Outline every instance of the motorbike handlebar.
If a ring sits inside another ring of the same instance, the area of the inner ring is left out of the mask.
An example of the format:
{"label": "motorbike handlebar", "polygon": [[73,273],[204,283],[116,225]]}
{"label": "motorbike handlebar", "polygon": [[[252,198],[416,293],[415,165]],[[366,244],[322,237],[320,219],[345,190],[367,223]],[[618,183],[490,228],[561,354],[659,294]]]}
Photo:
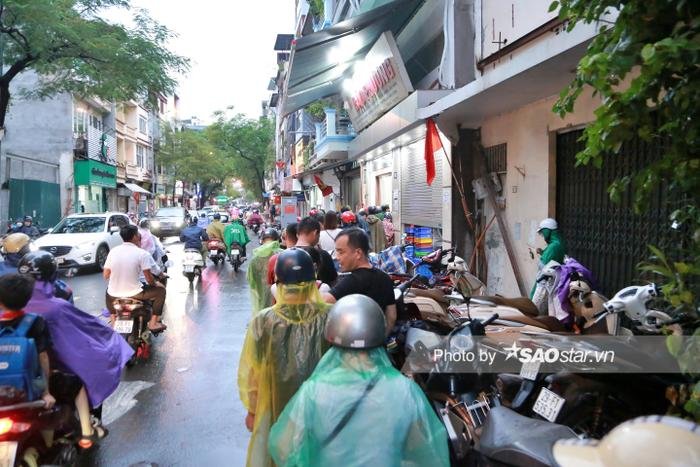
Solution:
{"label": "motorbike handlebar", "polygon": [[6,412],[25,409],[44,408],[46,403],[42,400],[36,400],[38,401],[26,402],[0,407],[0,412]]}
{"label": "motorbike handlebar", "polygon": [[482,323],[483,326],[485,326],[489,325],[499,318],[499,314],[497,312],[490,317],[484,321]]}

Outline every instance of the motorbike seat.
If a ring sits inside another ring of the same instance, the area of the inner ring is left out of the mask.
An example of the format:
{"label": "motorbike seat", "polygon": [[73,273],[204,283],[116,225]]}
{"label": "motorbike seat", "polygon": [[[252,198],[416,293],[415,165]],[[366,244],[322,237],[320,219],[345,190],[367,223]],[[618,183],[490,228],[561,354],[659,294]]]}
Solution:
{"label": "motorbike seat", "polygon": [[445,293],[437,289],[431,288],[433,289],[428,289],[410,288],[408,292],[416,296],[420,296],[430,298],[441,304],[448,304],[449,302],[445,297]]}
{"label": "motorbike seat", "polygon": [[552,447],[555,441],[562,439],[575,438],[576,434],[569,427],[523,416],[508,408],[501,406],[492,409],[483,427],[479,442],[478,449],[482,454],[495,461],[511,465],[546,466],[557,465],[552,454]]}
{"label": "motorbike seat", "polygon": [[497,296],[476,296],[475,298],[486,300],[498,305],[507,306],[517,309],[522,313],[528,316],[534,317],[538,316],[539,312],[535,304],[528,298],[524,297],[508,298]]}
{"label": "motorbike seat", "polygon": [[525,315],[520,316],[509,316],[503,319],[509,321],[544,329],[550,332],[567,332],[566,327],[556,318],[549,316],[544,316],[532,317]]}

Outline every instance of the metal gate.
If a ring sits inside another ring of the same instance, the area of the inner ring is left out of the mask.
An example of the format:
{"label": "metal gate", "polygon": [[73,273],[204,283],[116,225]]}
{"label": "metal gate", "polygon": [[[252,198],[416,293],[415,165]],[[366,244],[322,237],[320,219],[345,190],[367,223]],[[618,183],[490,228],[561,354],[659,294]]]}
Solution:
{"label": "metal gate", "polygon": [[669,217],[674,208],[667,198],[665,190],[660,188],[653,195],[647,209],[637,216],[633,211],[631,194],[625,194],[620,203],[613,203],[609,198],[607,189],[614,180],[631,173],[660,156],[663,149],[661,142],[648,143],[635,139],[623,145],[620,155],[606,159],[601,170],[589,165],[575,167],[575,156],[583,147],[583,143],[578,141],[582,134],[582,129],[557,135],[556,215],[567,246],[567,253],[578,260],[592,271],[606,295],[610,296],[622,288],[639,280],[638,263],[649,257],[648,244],[665,248],[676,239],[671,238]]}
{"label": "metal gate", "polygon": [[58,184],[35,180],[31,180],[9,179],[10,194],[9,207],[9,216],[13,219],[20,219],[25,215],[32,215],[35,219],[35,223],[40,226],[46,228],[55,226],[59,221],[61,217],[60,198],[60,188]]}
{"label": "metal gate", "polygon": [[421,139],[401,148],[401,224],[412,224],[437,228],[442,228],[442,162],[438,157],[435,162],[435,178],[429,187],[426,181],[426,172],[424,155],[425,139]]}

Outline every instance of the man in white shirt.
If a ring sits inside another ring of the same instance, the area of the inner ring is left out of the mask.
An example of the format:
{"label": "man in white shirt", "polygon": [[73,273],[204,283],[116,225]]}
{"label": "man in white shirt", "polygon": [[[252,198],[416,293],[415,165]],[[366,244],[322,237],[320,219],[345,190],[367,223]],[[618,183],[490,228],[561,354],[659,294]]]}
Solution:
{"label": "man in white shirt", "polygon": [[[120,233],[124,243],[112,249],[109,253],[104,266],[103,276],[108,282],[106,305],[110,312],[114,314],[113,302],[115,298],[132,298],[140,300],[153,300],[153,313],[148,326],[151,331],[158,332],[165,330],[166,326],[161,322],[166,292],[165,287],[156,280],[150,269],[156,265],[151,255],[145,250],[140,248],[141,238],[138,228],[133,225],[128,225],[121,228]],[[146,287],[141,283],[140,278],[142,274],[147,283]]]}

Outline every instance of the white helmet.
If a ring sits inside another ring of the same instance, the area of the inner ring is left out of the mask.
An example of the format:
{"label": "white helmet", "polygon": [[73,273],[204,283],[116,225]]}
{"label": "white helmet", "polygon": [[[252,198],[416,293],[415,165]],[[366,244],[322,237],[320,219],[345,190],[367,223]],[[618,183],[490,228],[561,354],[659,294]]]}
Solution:
{"label": "white helmet", "polygon": [[552,218],[546,218],[540,222],[538,229],[538,232],[542,230],[543,229],[557,230],[558,228],[558,224],[556,220]]}
{"label": "white helmet", "polygon": [[557,464],[563,467],[585,466],[596,467],[675,466],[700,465],[700,425],[679,418],[666,416],[649,416],[635,419],[624,423],[615,428],[600,441],[590,440],[561,440],[556,442],[553,449],[553,454]]}

